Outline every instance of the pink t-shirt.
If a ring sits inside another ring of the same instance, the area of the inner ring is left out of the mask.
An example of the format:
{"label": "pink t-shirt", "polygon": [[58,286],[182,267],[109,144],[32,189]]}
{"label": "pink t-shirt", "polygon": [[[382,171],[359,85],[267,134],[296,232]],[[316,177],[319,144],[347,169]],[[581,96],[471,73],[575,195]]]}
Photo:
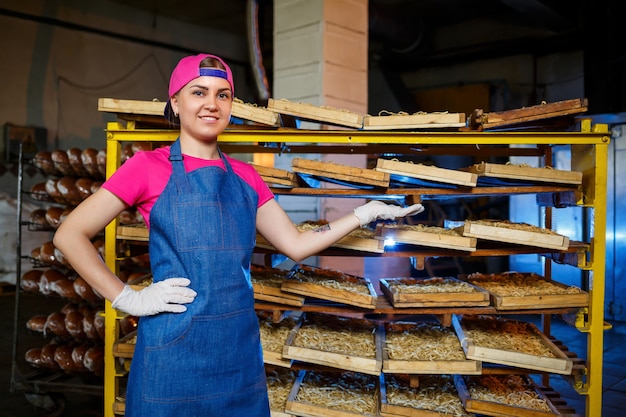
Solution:
{"label": "pink t-shirt", "polygon": [[[167,184],[172,173],[172,164],[169,160],[169,146],[149,151],[138,152],[123,163],[120,167],[102,186],[124,201],[128,206],[136,206],[148,226],[150,211]],[[222,154],[226,157],[234,172],[255,190],[258,195],[258,208],[274,197],[270,189],[251,165]],[[186,172],[190,172],[196,169],[208,166],[218,166],[225,170],[222,160],[207,160],[190,156],[184,155],[184,163]]]}

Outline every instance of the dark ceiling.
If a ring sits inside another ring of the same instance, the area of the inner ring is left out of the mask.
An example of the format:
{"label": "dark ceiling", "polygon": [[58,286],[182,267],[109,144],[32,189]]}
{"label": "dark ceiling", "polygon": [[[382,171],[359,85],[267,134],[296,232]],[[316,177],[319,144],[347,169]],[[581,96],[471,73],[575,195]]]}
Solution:
{"label": "dark ceiling", "polygon": [[[377,64],[382,70],[396,75],[431,66],[451,66],[469,61],[524,54],[538,56],[573,50],[584,50],[586,94],[599,96],[592,101],[603,106],[601,111],[626,110],[626,83],[625,68],[626,44],[623,40],[623,17],[626,13],[626,1],[617,0],[369,0],[369,41],[370,61]],[[256,11],[259,43],[264,66],[268,75],[272,74],[273,38],[273,0],[205,0],[201,2],[185,2],[169,0],[111,0],[159,15],[247,37],[247,17],[252,9]]]}

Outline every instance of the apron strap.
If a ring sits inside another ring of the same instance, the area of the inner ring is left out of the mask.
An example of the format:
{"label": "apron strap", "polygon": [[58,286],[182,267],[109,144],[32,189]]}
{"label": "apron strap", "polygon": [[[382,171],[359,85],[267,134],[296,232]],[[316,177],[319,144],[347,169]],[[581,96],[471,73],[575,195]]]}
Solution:
{"label": "apron strap", "polygon": [[180,146],[180,137],[170,146],[170,153],[169,160],[171,161],[173,170],[172,177],[176,184],[179,193],[187,194],[191,192],[191,187],[185,172],[184,164]]}

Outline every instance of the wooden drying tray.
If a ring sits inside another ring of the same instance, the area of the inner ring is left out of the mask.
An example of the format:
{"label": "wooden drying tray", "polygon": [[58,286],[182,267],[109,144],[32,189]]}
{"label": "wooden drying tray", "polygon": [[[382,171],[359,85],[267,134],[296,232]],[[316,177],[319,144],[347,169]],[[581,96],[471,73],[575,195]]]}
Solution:
{"label": "wooden drying tray", "polygon": [[[363,398],[367,397],[369,403],[377,404],[377,395],[378,389],[367,389],[373,386],[377,387],[377,377],[361,373],[347,372],[322,372],[301,370],[288,397],[286,409],[287,413],[300,416],[315,417],[374,417],[378,416],[378,410],[373,410],[373,413],[364,413],[355,408],[354,410],[347,409],[348,404],[356,404],[364,402]],[[314,403],[298,400],[299,392],[303,392],[302,396],[307,397],[304,393],[307,389],[307,380],[309,376],[321,379],[320,384],[326,390],[347,398],[342,409],[327,403],[323,404]]]}
{"label": "wooden drying tray", "polygon": [[[99,98],[98,103],[98,111],[120,114],[131,114],[160,116],[164,115],[165,102],[152,101],[127,100],[108,98]],[[278,114],[265,108],[245,103],[235,99],[232,108],[232,116],[270,126],[279,126]]]}
{"label": "wooden drying tray", "polygon": [[[471,376],[465,377],[461,375],[455,375],[454,378],[457,391],[466,411],[476,413],[483,415],[506,417],[556,417],[562,415],[545,395],[528,376],[524,375],[521,376],[526,383],[525,385],[529,391],[535,392],[538,397],[546,401],[550,411],[545,411],[522,407],[499,402],[485,400],[472,398],[466,383],[465,378],[484,378],[486,377]],[[507,376],[489,376],[489,378],[504,378]]]}
{"label": "wooden drying tray", "polygon": [[504,221],[472,221],[466,220],[464,225],[455,229],[461,234],[466,237],[495,241],[514,244],[552,249],[561,250],[567,250],[569,246],[569,238],[559,234],[546,232],[538,231],[531,227],[523,228],[525,225],[518,223],[507,223]]}
{"label": "wooden drying tray", "polygon": [[[263,342],[265,329],[269,326],[283,330],[282,334],[286,333],[285,340],[277,340],[274,342],[284,345],[287,341],[292,329],[300,323],[301,317],[290,319],[284,319],[277,323],[273,322],[269,314],[264,314],[264,312],[256,312],[259,319],[261,338]],[[264,363],[284,368],[290,368],[293,362],[291,359],[283,357],[282,349],[279,351],[269,350],[263,345],[263,355]]]}
{"label": "wooden drying tray", "polygon": [[475,173],[435,167],[422,164],[416,164],[398,161],[382,159],[378,159],[375,170],[388,173],[443,183],[455,184],[463,186],[476,187],[478,175]]}
{"label": "wooden drying tray", "polygon": [[[360,307],[367,309],[376,309],[377,294],[369,280],[365,278],[346,274],[342,272],[314,267],[306,265],[296,264],[292,269],[288,277],[282,284],[281,289],[287,292],[304,295],[310,297]],[[357,292],[352,290],[341,288],[342,283],[347,288],[355,285],[363,291]],[[331,287],[323,283],[335,281],[337,287]]]}
{"label": "wooden drying tray", "polygon": [[580,99],[573,99],[550,103],[546,103],[528,107],[500,112],[492,112],[483,114],[482,119],[482,128],[487,129],[510,125],[526,123],[550,118],[580,114],[588,111],[588,100],[584,98]]}
{"label": "wooden drying tray", "polygon": [[547,168],[530,167],[508,164],[480,163],[469,167],[464,170],[482,177],[504,178],[516,180],[527,181],[578,185],[582,184],[583,173],[576,171],[570,171]]}
{"label": "wooden drying tray", "polygon": [[428,113],[421,112],[412,114],[395,114],[372,116],[367,114],[363,119],[363,130],[387,130],[431,128],[453,128],[464,127],[466,124],[466,118],[464,113],[455,113],[439,112]]}
{"label": "wooden drying tray", "polygon": [[[383,349],[383,363],[382,372],[387,373],[416,374],[455,374],[480,375],[482,371],[482,365],[481,361],[466,358],[462,359],[436,359],[428,360],[406,359],[393,359],[389,357],[388,349]],[[440,332],[442,338],[446,336],[443,332],[450,332],[450,335],[457,341],[460,352],[464,354],[455,332],[452,330],[434,323],[399,323],[387,323],[385,330],[385,346],[387,346],[389,335],[398,332],[404,340],[408,341],[416,351],[422,349],[427,351],[434,347],[424,340],[431,339],[433,334]]]}
{"label": "wooden drying tray", "polygon": [[341,110],[328,107],[317,106],[310,104],[293,102],[286,100],[278,100],[269,98],[267,108],[272,111],[279,113],[294,116],[309,121],[321,123],[325,123],[347,127],[361,129],[363,125],[363,115],[346,110]]}
{"label": "wooden drying tray", "polygon": [[[476,251],[477,240],[473,237],[463,236],[461,233],[449,234],[450,229],[441,228],[433,226],[429,226],[423,230],[409,226],[404,226],[386,225],[382,224],[377,226],[376,231],[376,238],[382,240],[391,239],[398,243],[414,245],[472,252]],[[436,232],[440,229],[439,233]]]}
{"label": "wooden drying tray", "polygon": [[121,239],[141,241],[149,241],[149,232],[145,224],[141,224],[133,225],[121,225],[117,227],[117,239]]}
{"label": "wooden drying tray", "polygon": [[389,186],[390,180],[390,175],[384,172],[380,172],[373,169],[361,168],[330,162],[326,162],[300,158],[294,158],[292,161],[293,170],[298,173],[313,175],[323,178],[327,178],[359,184],[362,184],[385,188]]}
{"label": "wooden drying tray", "polygon": [[264,181],[269,184],[281,185],[291,187],[297,187],[299,183],[297,176],[295,173],[285,170],[271,167],[267,167],[250,163],[251,164]]}
{"label": "wooden drying tray", "polygon": [[[345,249],[371,253],[384,253],[384,242],[374,238],[359,237],[358,233],[362,231],[360,229],[345,236],[333,244],[329,247],[334,248]],[[262,235],[257,234],[256,241],[256,247],[273,251],[277,251]]]}
{"label": "wooden drying tray", "polygon": [[[462,414],[464,415],[446,413],[434,410],[438,405],[434,401],[430,402],[428,406],[433,408],[432,410],[427,408],[416,408],[408,403],[403,403],[395,404],[389,401],[388,394],[389,386],[388,381],[399,387],[401,391],[413,391],[417,392],[417,398],[420,398],[420,391],[424,390],[429,393],[422,398],[432,398],[430,393],[437,393],[437,397],[444,394],[446,399],[451,395],[457,391],[454,385],[454,380],[452,375],[438,375],[419,377],[419,387],[413,387],[411,376],[408,381],[402,381],[400,376],[380,374],[380,417],[452,417],[453,415],[463,417],[474,417],[474,414]],[[459,412],[463,410],[463,405],[459,396],[458,401]]]}
{"label": "wooden drying tray", "polygon": [[[441,278],[405,278],[381,278],[379,281],[380,288],[383,293],[395,308],[420,307],[475,307],[488,306],[490,303],[488,292],[473,285],[451,277]],[[456,284],[468,286],[475,291],[470,292],[452,291],[448,292],[426,291],[421,292],[411,291],[402,292],[394,286],[399,284],[417,289],[426,287],[426,286],[434,288],[439,284]]]}
{"label": "wooden drying tray", "polygon": [[[490,363],[546,372],[568,375],[572,374],[573,363],[566,354],[559,349],[554,343],[533,324],[510,320],[482,316],[469,319],[455,315],[452,319],[452,324],[459,338],[468,359],[480,360],[484,363]],[[481,346],[476,343],[468,332],[468,326],[476,324],[480,326],[482,321],[492,332],[510,333],[510,337],[516,336],[506,327],[507,323],[525,328],[525,334],[518,334],[522,346],[531,334],[541,340],[542,344],[555,356],[553,357],[535,355],[531,353]]]}
{"label": "wooden drying tray", "polygon": [[[503,274],[482,274],[478,273],[467,276],[459,276],[459,278],[467,281],[489,293],[492,305],[498,310],[518,310],[544,308],[589,307],[589,294],[581,289],[579,293],[565,292],[570,287],[559,282],[547,279],[537,274],[531,273],[508,272]],[[557,293],[533,294],[523,294],[525,288],[535,289],[540,287],[546,288],[552,287],[561,291]],[[487,284],[502,284],[511,287],[514,283],[516,294],[507,294],[503,291],[498,291],[498,287],[481,287]]]}
{"label": "wooden drying tray", "polygon": [[251,265],[251,273],[254,296],[255,300],[265,301],[293,306],[303,306],[306,297],[300,295],[286,292],[281,290],[281,286],[289,271],[275,268],[265,267],[255,265]]}
{"label": "wooden drying tray", "polygon": [[[378,376],[382,368],[382,327],[374,325],[370,321],[361,319],[338,318],[330,316],[323,319],[319,317],[311,323],[306,318],[295,326],[291,332],[284,346],[282,354],[283,358],[289,359],[301,362],[325,366],[341,370],[358,372]],[[365,337],[374,337],[374,357],[359,356],[355,354],[329,350],[321,350],[315,347],[298,346],[294,345],[298,333],[304,327],[315,327],[315,332],[319,332],[319,338],[324,341],[333,338],[332,333],[336,334],[335,338],[341,338],[342,334],[352,332],[358,332]]]}

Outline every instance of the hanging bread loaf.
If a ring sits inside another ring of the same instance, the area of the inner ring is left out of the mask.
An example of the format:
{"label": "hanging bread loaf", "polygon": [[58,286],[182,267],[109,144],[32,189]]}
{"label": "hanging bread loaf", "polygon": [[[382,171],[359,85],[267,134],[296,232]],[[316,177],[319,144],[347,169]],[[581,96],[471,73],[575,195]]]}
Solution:
{"label": "hanging bread loaf", "polygon": [[25,352],[25,356],[24,357],[26,362],[32,365],[37,367],[41,367],[43,366],[41,357],[42,349],[40,348],[32,348]]}
{"label": "hanging bread loaf", "polygon": [[92,148],[87,148],[82,151],[81,156],[81,161],[84,168],[88,173],[90,175],[94,178],[100,178],[100,173],[98,169],[97,157],[98,151]]}
{"label": "hanging bread loaf", "polygon": [[104,311],[96,311],[93,317],[93,327],[95,328],[98,338],[103,340],[105,336],[105,326]]}
{"label": "hanging bread loaf", "polygon": [[30,213],[29,218],[29,223],[34,226],[35,230],[41,230],[46,229],[50,227],[50,225],[47,220],[46,215],[47,209],[35,209]]}
{"label": "hanging bread loaf", "polygon": [[89,175],[88,171],[84,167],[82,161],[82,150],[78,148],[74,147],[67,150],[68,159],[73,171],[75,176],[84,176]]}
{"label": "hanging bread loaf", "polygon": [[74,339],[81,340],[85,339],[86,335],[83,324],[83,314],[77,310],[66,314],[64,320],[65,326],[68,332]]}
{"label": "hanging bread loaf", "polygon": [[68,176],[64,176],[56,181],[56,187],[61,195],[64,201],[69,204],[74,205],[78,205],[82,201],[80,193],[76,184],[76,178]]}
{"label": "hanging bread loaf", "polygon": [[32,317],[26,322],[26,328],[32,331],[39,332],[44,332],[45,326],[47,320],[47,316],[45,315],[36,315]]}
{"label": "hanging bread loaf", "polygon": [[78,276],[73,280],[73,284],[75,292],[84,300],[91,304],[101,303],[102,299],[93,289],[82,277]]}
{"label": "hanging bread loaf", "polygon": [[59,271],[55,269],[48,269],[43,272],[40,277],[39,284],[39,289],[40,293],[44,295],[48,295],[53,294],[53,289],[52,291],[51,285],[53,282],[66,279],[65,275]]}
{"label": "hanging bread loaf", "polygon": [[98,345],[99,346],[94,346],[88,349],[85,353],[83,364],[90,371],[97,375],[102,375],[104,368],[104,352],[103,347]]}
{"label": "hanging bread loaf", "polygon": [[45,191],[51,200],[61,204],[65,204],[66,202],[64,198],[59,190],[57,186],[59,180],[56,178],[49,178],[45,183]]}
{"label": "hanging bread loaf", "polygon": [[59,149],[58,149],[51,152],[51,156],[54,166],[58,172],[62,175],[73,175],[74,172],[70,164],[67,152]]}
{"label": "hanging bread loaf", "polygon": [[50,287],[53,293],[54,293],[65,299],[76,301],[80,301],[82,299],[75,290],[73,285],[73,281],[67,277],[61,280],[57,280],[51,283],[50,282]]}
{"label": "hanging bread loaf", "polygon": [[32,198],[38,201],[42,201],[46,202],[53,201],[49,195],[46,190],[46,182],[40,182],[31,186],[30,190],[30,194]]}
{"label": "hanging bread loaf", "polygon": [[67,329],[65,325],[65,314],[59,311],[49,313],[44,326],[44,334],[52,334],[64,338],[69,338],[70,334]]}
{"label": "hanging bread loaf", "polygon": [[32,293],[40,293],[40,280],[44,270],[34,269],[23,273],[20,279],[20,287],[25,291]]}
{"label": "hanging bread loaf", "polygon": [[40,151],[35,154],[33,160],[33,164],[42,171],[45,175],[57,175],[59,171],[55,168],[51,152],[47,151]]}
{"label": "hanging bread loaf", "polygon": [[60,207],[54,206],[50,206],[45,212],[45,217],[46,221],[51,227],[55,229],[59,227],[61,223],[61,215],[65,209]]}
{"label": "hanging bread loaf", "polygon": [[74,364],[74,369],[84,371],[88,369],[84,366],[84,359],[86,351],[93,345],[87,343],[83,343],[73,347],[71,355],[72,360]]}
{"label": "hanging bread loaf", "polygon": [[100,175],[104,178],[106,175],[106,162],[107,156],[106,149],[104,149],[97,152],[96,158],[97,168]]}
{"label": "hanging bread loaf", "polygon": [[54,360],[60,368],[66,371],[71,371],[76,369],[74,362],[72,358],[72,352],[73,348],[69,345],[65,344],[61,344],[55,349],[54,354]]}

